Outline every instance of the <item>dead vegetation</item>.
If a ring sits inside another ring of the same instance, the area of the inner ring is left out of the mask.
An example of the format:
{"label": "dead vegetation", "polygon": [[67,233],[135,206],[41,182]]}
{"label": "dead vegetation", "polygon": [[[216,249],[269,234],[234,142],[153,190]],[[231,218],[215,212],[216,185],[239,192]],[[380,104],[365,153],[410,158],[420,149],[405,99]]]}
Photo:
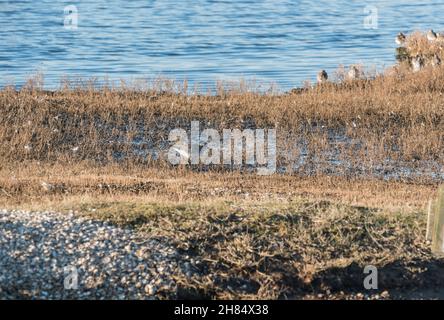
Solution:
{"label": "dead vegetation", "polygon": [[[87,163],[70,166],[27,163],[27,166],[3,167],[0,173],[0,202],[2,207],[39,210],[72,211],[98,219],[105,219],[120,225],[130,226],[152,237],[171,240],[180,251],[183,263],[189,263],[190,275],[179,271],[174,276],[180,288],[175,298],[308,299],[349,299],[410,297],[405,294],[414,289],[431,290],[437,298],[437,289],[444,283],[441,275],[442,261],[434,259],[425,240],[426,208],[427,200],[434,195],[437,186],[433,184],[406,183],[391,181],[348,179],[341,177],[299,177],[282,175],[262,176],[251,174],[211,172],[203,173],[174,169],[126,169],[117,164],[104,167],[92,167]],[[371,264],[377,266],[379,271],[379,289],[373,292],[363,290],[364,266]],[[42,181],[54,188],[43,188]],[[165,291],[164,298],[173,298]]]}
{"label": "dead vegetation", "polygon": [[[75,208],[88,216],[110,220],[118,224],[129,225],[160,239],[172,239],[184,258],[191,266],[191,274],[176,273],[175,279],[179,286],[179,298],[254,299],[331,298],[375,298],[375,294],[387,298],[399,292],[407,292],[415,288],[435,290],[444,282],[439,270],[442,263],[433,259],[424,239],[424,213],[416,211],[404,212],[393,212],[356,206],[336,205],[327,201],[309,202],[295,199],[289,203],[270,202],[266,203],[231,203],[227,202],[170,204],[127,202],[108,202],[84,203]],[[380,269],[379,288],[371,293],[363,289],[364,269],[365,265],[373,265]]]}
{"label": "dead vegetation", "polygon": [[[118,164],[103,166],[93,166],[88,162],[68,166],[61,164],[48,165],[35,162],[26,162],[25,164],[5,165],[0,169],[0,205],[4,207],[13,206],[30,206],[30,209],[40,209],[44,206],[67,202],[71,203],[97,199],[105,201],[122,201],[130,199],[165,203],[231,201],[235,202],[244,201],[250,202],[289,201],[293,198],[302,198],[312,201],[328,200],[337,203],[373,208],[423,210],[430,198],[434,196],[438,184],[407,183],[398,181],[383,181],[376,179],[349,179],[345,177],[319,176],[311,177],[280,175],[261,176],[236,172],[195,172],[184,169],[166,169],[137,167],[125,168]],[[43,183],[51,187],[44,187]]]}
{"label": "dead vegetation", "polygon": [[[81,160],[100,165],[118,163],[128,166],[170,167],[163,152],[168,148],[168,132],[175,127],[189,130],[191,120],[200,120],[201,128],[230,129],[241,128],[276,128],[278,136],[278,165],[288,173],[345,175],[350,176],[384,176],[398,169],[397,177],[402,176],[403,172],[418,171],[417,179],[432,179],[440,175],[444,157],[443,138],[444,68],[426,68],[418,73],[399,70],[393,75],[379,76],[372,80],[346,81],[342,83],[327,83],[292,94],[270,94],[247,91],[220,91],[218,95],[190,95],[173,86],[174,91],[138,91],[123,88],[68,87],[54,92],[46,92],[34,87],[25,87],[19,91],[8,88],[0,90],[0,159],[5,163],[33,160],[48,163],[75,163]],[[294,166],[303,155],[305,162],[300,166]]]}

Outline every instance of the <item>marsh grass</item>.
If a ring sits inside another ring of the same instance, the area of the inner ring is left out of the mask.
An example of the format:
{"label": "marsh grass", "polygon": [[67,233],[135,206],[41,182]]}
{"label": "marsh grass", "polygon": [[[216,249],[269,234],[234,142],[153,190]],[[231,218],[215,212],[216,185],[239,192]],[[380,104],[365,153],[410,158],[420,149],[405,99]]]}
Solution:
{"label": "marsh grass", "polygon": [[[201,121],[201,128],[229,129],[262,128],[276,128],[278,135],[278,164],[304,174],[326,173],[331,167],[332,151],[339,164],[337,173],[352,176],[357,174],[372,175],[373,168],[379,165],[382,171],[391,169],[384,167],[387,160],[391,160],[391,167],[404,164],[409,168],[439,167],[443,165],[443,137],[444,67],[425,68],[419,73],[398,70],[393,75],[380,75],[371,80],[365,79],[325,84],[286,94],[268,94],[240,89],[224,91],[221,87],[217,95],[197,95],[184,94],[186,83],[180,88],[176,84],[158,85],[156,89],[144,91],[126,87],[65,86],[55,92],[43,91],[34,82],[17,91],[9,87],[0,90],[0,158],[4,164],[28,161],[74,163],[85,160],[98,165],[117,163],[127,166],[149,166],[170,167],[163,152],[168,146],[168,132],[175,127],[189,130],[191,120]],[[302,167],[294,168],[293,164],[302,151],[307,160]]]}

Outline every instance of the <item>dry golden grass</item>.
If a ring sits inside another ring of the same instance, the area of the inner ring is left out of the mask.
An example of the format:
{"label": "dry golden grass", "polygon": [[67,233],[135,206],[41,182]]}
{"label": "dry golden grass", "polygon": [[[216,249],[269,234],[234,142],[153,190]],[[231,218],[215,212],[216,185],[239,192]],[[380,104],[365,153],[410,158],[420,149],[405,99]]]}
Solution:
{"label": "dry golden grass", "polygon": [[[373,295],[387,291],[384,297],[407,297],[404,293],[414,288],[432,290],[444,283],[441,273],[442,262],[433,258],[425,240],[426,204],[429,198],[434,196],[437,185],[410,184],[392,181],[346,179],[342,177],[298,177],[285,175],[259,176],[252,174],[210,172],[200,173],[177,169],[160,169],[142,170],[138,168],[126,169],[118,165],[94,167],[87,163],[70,166],[26,163],[26,166],[3,168],[0,172],[0,207],[40,210],[75,211],[79,214],[135,228],[151,237],[168,239],[174,243],[183,257],[197,261],[195,273],[190,277],[179,272],[174,277],[179,286],[178,298],[244,298],[256,299],[301,298],[359,298],[358,293],[368,294],[362,287],[364,265],[372,264],[379,268],[379,289]],[[43,181],[55,188],[47,191],[41,185]]]}
{"label": "dry golden grass", "polygon": [[[434,197],[438,184],[407,183],[395,181],[383,181],[376,179],[351,179],[328,176],[304,177],[284,175],[259,176],[255,174],[244,174],[236,172],[195,172],[183,169],[133,168],[125,168],[117,164],[105,166],[91,166],[88,162],[67,166],[60,164],[50,165],[33,162],[0,168],[0,206],[29,206],[33,208],[52,207],[57,210],[58,204],[80,202],[84,199],[90,201],[94,199],[116,201],[125,201],[132,199],[161,203],[212,202],[229,201],[247,203],[271,202],[276,201],[291,202],[294,198],[318,201],[326,200],[342,204],[389,210],[423,210],[430,198]],[[52,189],[43,188],[42,183],[50,185]]]}
{"label": "dry golden grass", "polygon": [[266,94],[239,90],[226,92],[220,90],[219,95],[188,95],[163,91],[138,91],[122,88],[106,88],[97,89],[93,87],[69,88],[54,92],[45,92],[29,86],[19,91],[7,88],[0,91],[0,158],[3,163],[14,163],[26,160],[34,160],[50,163],[75,163],[82,159],[98,165],[118,163],[124,166],[170,167],[163,157],[155,161],[146,152],[167,145],[168,133],[172,128],[180,127],[189,130],[190,120],[200,120],[203,128],[276,128],[278,136],[278,165],[290,168],[302,151],[294,146],[297,142],[306,146],[307,160],[302,168],[297,169],[300,173],[313,174],[326,173],[332,167],[329,161],[331,152],[337,150],[338,173],[349,176],[362,175],[372,175],[375,165],[382,164],[382,170],[391,170],[384,167],[385,160],[390,159],[395,167],[403,165],[409,168],[438,168],[443,165],[444,68],[426,68],[418,73],[398,71],[393,75],[377,77],[373,80],[359,80],[340,83],[329,83],[300,91],[294,94]]}

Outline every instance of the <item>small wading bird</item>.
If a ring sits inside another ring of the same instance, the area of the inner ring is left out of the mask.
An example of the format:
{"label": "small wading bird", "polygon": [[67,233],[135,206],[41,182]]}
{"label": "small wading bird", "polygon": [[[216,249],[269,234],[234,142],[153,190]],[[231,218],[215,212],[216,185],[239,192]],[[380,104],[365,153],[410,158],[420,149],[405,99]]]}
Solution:
{"label": "small wading bird", "polygon": [[186,151],[185,150],[173,147],[172,150],[173,150],[180,155],[180,156],[188,161],[188,160],[190,157],[189,153]]}
{"label": "small wading bird", "polygon": [[440,57],[436,54],[434,54],[433,58],[431,60],[431,62],[430,62],[433,67],[435,67],[441,65],[441,61]]}
{"label": "small wading bird", "polygon": [[317,81],[319,84],[322,83],[326,82],[328,79],[328,75],[326,71],[324,70],[320,70],[322,71],[318,72],[317,77]]}
{"label": "small wading bird", "polygon": [[437,40],[437,35],[432,29],[428,31],[427,34],[427,38],[429,41],[433,41]]}
{"label": "small wading bird", "polygon": [[42,180],[41,185],[43,190],[47,192],[50,192],[54,190],[54,186],[50,184],[43,181]]}
{"label": "small wading bird", "polygon": [[417,55],[413,58],[412,57],[411,63],[413,72],[417,72],[421,70],[423,66],[423,60],[421,56]]}
{"label": "small wading bird", "polygon": [[406,36],[401,32],[399,32],[395,39],[396,44],[400,45],[400,46],[404,45],[406,40]]}
{"label": "small wading bird", "polygon": [[359,69],[355,66],[351,66],[350,69],[347,74],[347,78],[350,80],[355,80],[359,78],[360,77],[360,73]]}

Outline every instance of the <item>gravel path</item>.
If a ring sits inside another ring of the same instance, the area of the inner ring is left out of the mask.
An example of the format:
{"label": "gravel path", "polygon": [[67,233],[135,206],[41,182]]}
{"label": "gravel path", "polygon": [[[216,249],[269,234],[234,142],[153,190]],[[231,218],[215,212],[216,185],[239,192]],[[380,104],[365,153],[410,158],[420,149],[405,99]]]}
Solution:
{"label": "gravel path", "polygon": [[50,212],[36,212],[0,210],[0,299],[34,298],[41,299],[155,299],[157,293],[162,292],[174,297],[176,288],[171,276],[179,267],[177,250],[165,241],[144,237],[130,229],[119,228],[106,222],[90,220],[73,215]]}

